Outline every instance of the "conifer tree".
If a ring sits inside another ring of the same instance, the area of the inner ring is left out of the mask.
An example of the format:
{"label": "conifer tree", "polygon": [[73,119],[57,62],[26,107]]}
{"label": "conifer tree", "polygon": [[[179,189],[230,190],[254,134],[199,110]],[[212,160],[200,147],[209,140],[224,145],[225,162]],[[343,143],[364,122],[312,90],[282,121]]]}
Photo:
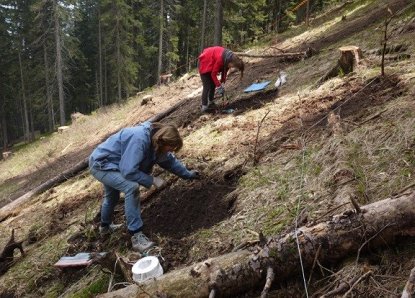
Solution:
{"label": "conifer tree", "polygon": [[115,99],[119,102],[127,97],[134,89],[133,82],[136,80],[138,67],[133,50],[133,28],[137,25],[136,21],[133,17],[131,5],[128,4],[126,0],[102,0],[101,20],[103,33],[103,42],[106,59],[108,80],[109,84],[108,88],[110,97]]}

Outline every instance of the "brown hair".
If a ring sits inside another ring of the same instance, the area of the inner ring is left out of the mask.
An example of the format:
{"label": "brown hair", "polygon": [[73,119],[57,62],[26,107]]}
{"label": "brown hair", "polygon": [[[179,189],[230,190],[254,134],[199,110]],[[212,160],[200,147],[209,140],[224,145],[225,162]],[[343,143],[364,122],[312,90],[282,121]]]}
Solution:
{"label": "brown hair", "polygon": [[152,144],[156,152],[160,151],[161,147],[166,146],[171,146],[175,148],[174,151],[179,151],[183,145],[183,141],[178,130],[176,126],[169,124],[165,124],[154,122],[152,125]]}
{"label": "brown hair", "polygon": [[233,67],[237,68],[241,73],[241,78],[242,80],[244,69],[244,64],[243,60],[239,57],[236,55],[234,53],[231,59],[230,63],[232,63]]}

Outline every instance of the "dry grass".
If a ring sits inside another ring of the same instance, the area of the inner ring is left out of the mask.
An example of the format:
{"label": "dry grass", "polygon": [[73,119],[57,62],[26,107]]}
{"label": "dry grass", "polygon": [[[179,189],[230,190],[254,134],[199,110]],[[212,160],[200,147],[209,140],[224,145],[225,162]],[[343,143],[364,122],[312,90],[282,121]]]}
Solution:
{"label": "dry grass", "polygon": [[[18,150],[10,159],[0,162],[0,183],[17,176],[22,176],[34,172],[38,169],[53,162],[57,158],[65,154],[69,154],[87,148],[100,142],[103,138],[125,126],[130,126],[143,121],[158,113],[161,110],[166,109],[192,92],[194,88],[198,83],[198,78],[196,77],[189,80],[174,83],[168,86],[162,86],[139,96],[130,98],[128,101],[120,105],[115,104],[111,106],[99,110],[72,123],[69,130],[43,137],[35,142]],[[141,105],[141,98],[147,94],[151,94],[153,98],[148,105]],[[165,94],[169,94],[168,98]]]}
{"label": "dry grass", "polygon": [[[237,190],[228,196],[237,196],[232,217],[210,228],[198,231],[188,237],[195,243],[189,252],[191,260],[199,260],[215,252],[219,253],[227,247],[256,242],[260,230],[266,235],[274,235],[292,227],[294,219],[302,209],[307,209],[310,218],[317,218],[335,206],[333,191],[330,187],[335,162],[333,153],[339,145],[339,140],[326,132],[319,131],[305,136],[306,146],[303,150],[280,149],[265,154],[256,167],[252,166],[252,156],[259,121],[268,113],[259,133],[260,143],[273,138],[290,118],[298,118],[328,107],[336,101],[346,98],[349,90],[345,82],[353,80],[361,85],[379,73],[378,69],[369,66],[361,68],[348,77],[332,79],[315,90],[311,85],[337,58],[336,51],[325,51],[320,55],[288,67],[289,82],[277,98],[260,109],[249,111],[241,115],[202,119],[198,119],[200,126],[186,135],[184,149],[180,154],[188,161],[199,164],[207,174],[216,172],[218,163],[225,169],[244,164],[247,174],[240,180]],[[52,265],[68,248],[67,239],[80,229],[80,225],[90,220],[97,212],[102,191],[98,182],[87,175],[71,180],[37,197],[31,202],[19,207],[15,216],[0,223],[0,248],[8,240],[11,227],[17,228],[17,238],[36,232],[40,235],[40,240],[28,248],[28,256],[18,261],[5,276],[0,277],[0,290],[8,289],[22,295],[33,292],[41,282],[50,287],[48,293],[53,297],[64,292],[73,293],[86,286],[84,282],[76,284],[71,288],[65,287],[54,279]],[[382,199],[398,191],[410,183],[413,177],[414,160],[415,128],[413,96],[415,96],[413,61],[408,60],[388,64],[387,73],[401,72],[400,83],[409,90],[401,96],[392,99],[382,106],[369,108],[371,115],[385,109],[381,116],[363,124],[345,122],[346,132],[342,138],[350,165],[358,175],[358,193],[362,194],[362,203]],[[148,118],[196,89],[198,78],[152,90],[154,97],[153,104],[140,106],[140,98],[134,98],[123,105],[111,107],[88,116],[81,122],[72,124],[70,131],[48,137],[19,151],[9,160],[0,163],[0,181],[33,171],[61,155],[95,143],[108,133]],[[407,249],[401,259],[407,262],[398,279],[384,277],[400,273],[396,264],[401,260],[392,252],[381,253],[379,267],[371,269],[374,273],[369,290],[372,296],[387,296],[385,290],[395,292],[403,282],[410,266],[412,248]],[[327,285],[326,290],[333,288],[340,277],[346,279],[361,269],[350,265],[322,281]],[[377,35],[362,32],[350,37],[360,41],[361,48],[372,48],[379,40]],[[71,212],[61,222],[59,232],[48,238],[53,216],[62,211],[62,206]],[[275,293],[275,297],[294,297],[302,293],[301,283],[292,282],[282,291]],[[319,36],[323,30],[315,29],[286,42],[291,46]],[[337,19],[328,22],[320,28],[336,28]],[[93,279],[102,277],[91,271],[92,278],[84,280],[88,284]],[[315,279],[311,287],[323,288]],[[356,290],[363,291],[363,284],[357,286]],[[289,141],[296,141],[295,137],[289,136]],[[355,12],[364,8],[355,6]]]}

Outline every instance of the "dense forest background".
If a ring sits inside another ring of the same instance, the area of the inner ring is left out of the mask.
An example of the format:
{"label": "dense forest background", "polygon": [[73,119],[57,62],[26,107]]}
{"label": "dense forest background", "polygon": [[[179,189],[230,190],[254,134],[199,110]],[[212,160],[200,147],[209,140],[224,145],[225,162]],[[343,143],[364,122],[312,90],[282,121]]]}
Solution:
{"label": "dense forest background", "polygon": [[320,0],[287,1],[281,0],[88,0],[0,0],[0,141],[4,151],[12,146],[32,141],[41,134],[52,132],[59,126],[65,125],[73,112],[90,113],[100,107],[122,102],[139,91],[159,83],[161,74],[171,74],[176,77],[196,67],[198,55],[204,47],[221,44],[235,51],[250,45],[271,32],[281,32],[292,24],[303,21],[307,12],[315,12],[336,1]]}

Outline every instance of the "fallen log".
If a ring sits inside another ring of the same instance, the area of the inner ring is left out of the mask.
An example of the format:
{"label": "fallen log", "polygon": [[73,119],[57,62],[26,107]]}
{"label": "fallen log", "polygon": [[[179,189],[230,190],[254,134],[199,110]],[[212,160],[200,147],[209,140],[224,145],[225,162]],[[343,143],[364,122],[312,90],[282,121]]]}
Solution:
{"label": "fallen log", "polygon": [[308,58],[312,56],[316,51],[312,48],[308,48],[307,50],[300,52],[286,52],[278,54],[261,54],[263,55],[257,54],[249,54],[240,52],[236,53],[234,53],[241,57],[258,58],[278,58],[286,60],[300,60],[304,58]]}
{"label": "fallen log", "polygon": [[[386,47],[385,50],[385,54],[396,53],[404,52],[405,51],[408,49],[408,46],[403,44],[394,44],[396,45],[391,45]],[[382,55],[383,51],[383,48],[377,48],[379,49],[374,49],[364,52],[370,55]]]}
{"label": "fallen log", "polygon": [[62,173],[43,183],[33,189],[15,200],[4,206],[0,210],[0,223],[6,219],[11,215],[13,210],[18,206],[29,200],[33,197],[69,179],[85,169],[88,164],[88,160],[83,160],[70,169],[66,170]]}
{"label": "fallen log", "polygon": [[[9,203],[1,208],[0,209],[0,222],[4,221],[7,218],[12,215],[12,211],[18,206],[28,201],[33,197],[75,176],[84,170],[88,167],[88,157],[76,164],[76,165],[69,169],[36,187],[30,191]],[[144,121],[156,122],[159,121],[168,116],[176,110],[187,103],[187,102],[193,98],[185,98],[166,110]],[[112,134],[107,134],[109,135],[104,136],[102,140],[103,141]],[[141,123],[141,121],[135,124]]]}
{"label": "fallen log", "polygon": [[237,55],[242,57],[257,58],[301,58],[305,56],[305,52],[294,52],[292,53],[285,53],[277,54],[271,55],[273,54],[268,55],[264,54],[265,55],[255,54],[237,53],[236,53]]}
{"label": "fallen log", "polygon": [[258,289],[265,286],[267,269],[272,268],[277,282],[285,280],[296,275],[300,275],[299,256],[296,239],[301,252],[302,263],[306,271],[310,270],[316,257],[320,263],[332,263],[337,262],[353,254],[360,253],[372,246],[378,248],[391,245],[396,237],[410,235],[415,223],[415,192],[408,195],[393,199],[389,198],[362,207],[362,213],[348,212],[335,216],[330,220],[309,227],[305,226],[281,236],[269,238],[264,246],[253,251],[243,250],[227,254],[198,263],[166,274],[161,277],[99,296],[108,298],[113,297],[208,297],[212,290],[219,296],[231,297],[248,291],[252,289]]}
{"label": "fallen log", "polygon": [[402,294],[401,298],[410,298],[415,296],[415,268],[413,268],[410,273],[410,275],[403,291]]}

